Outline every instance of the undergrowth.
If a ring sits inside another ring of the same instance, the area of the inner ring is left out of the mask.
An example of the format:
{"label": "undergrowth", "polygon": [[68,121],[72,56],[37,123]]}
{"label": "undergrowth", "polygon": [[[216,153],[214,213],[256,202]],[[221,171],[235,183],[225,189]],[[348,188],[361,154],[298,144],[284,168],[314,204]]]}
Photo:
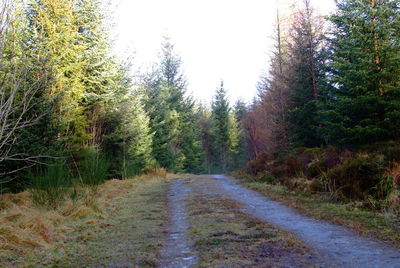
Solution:
{"label": "undergrowth", "polygon": [[324,193],[328,195],[331,200],[346,203],[357,202],[365,208],[392,214],[396,217],[400,217],[400,144],[396,142],[388,142],[368,146],[351,150],[338,148],[330,146],[325,148],[298,148],[288,152],[276,155],[264,154],[255,160],[249,161],[245,168],[237,172],[237,175],[250,181],[266,183],[276,185],[282,185],[295,192],[313,194]]}

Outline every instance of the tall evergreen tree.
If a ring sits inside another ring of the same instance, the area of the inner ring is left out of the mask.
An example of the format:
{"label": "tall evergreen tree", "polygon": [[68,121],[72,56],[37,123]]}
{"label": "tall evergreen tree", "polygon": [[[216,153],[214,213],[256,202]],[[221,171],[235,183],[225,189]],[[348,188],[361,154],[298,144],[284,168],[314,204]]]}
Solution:
{"label": "tall evergreen tree", "polygon": [[161,166],[174,171],[196,171],[201,169],[202,161],[202,152],[200,144],[200,134],[195,127],[196,121],[196,114],[194,110],[194,103],[186,91],[186,82],[181,70],[181,59],[175,52],[173,46],[167,38],[162,47],[162,56],[159,66],[153,75],[145,81],[145,91],[146,97],[145,102],[146,110],[151,118],[150,122],[151,128],[154,133],[153,149],[154,157]]}
{"label": "tall evergreen tree", "polygon": [[304,0],[304,5],[294,16],[294,20],[291,26],[289,47],[288,51],[290,62],[290,66],[288,80],[290,87],[290,105],[289,120],[291,124],[290,135],[294,146],[306,146],[311,147],[321,145],[323,142],[318,134],[318,129],[320,125],[318,121],[318,104],[326,88],[326,81],[325,76],[327,59],[326,42],[324,42],[324,21],[315,15],[309,0]]}
{"label": "tall evergreen tree", "polygon": [[118,101],[126,94],[130,88],[120,83],[126,79],[120,75],[121,69],[116,59],[112,56],[109,37],[110,32],[106,24],[106,15],[101,0],[80,0],[76,2],[76,14],[80,41],[86,45],[82,55],[84,63],[83,68],[82,83],[84,87],[83,99],[81,103],[88,124],[87,128],[87,132],[90,136],[86,143],[93,146],[101,144],[103,135],[105,130],[104,125],[107,115],[107,110],[112,109],[113,105],[117,105]]}
{"label": "tall evergreen tree", "polygon": [[269,151],[274,152],[285,150],[288,148],[290,139],[289,132],[290,126],[288,119],[290,88],[288,81],[288,71],[290,67],[288,56],[288,42],[287,35],[285,24],[281,19],[279,10],[277,11],[275,49],[271,60],[271,64],[269,74],[261,78],[258,86],[260,103],[264,111],[265,122],[264,124],[270,133],[267,135]]}
{"label": "tall evergreen tree", "polygon": [[204,171],[211,174],[213,167],[213,160],[214,162],[213,153],[213,149],[214,141],[213,143],[214,136],[213,129],[212,114],[210,110],[207,106],[203,104],[199,106],[198,114],[198,118],[196,127],[200,132],[200,140],[202,148],[203,156],[203,163]]}
{"label": "tall evergreen tree", "polygon": [[82,82],[84,61],[82,56],[84,52],[86,45],[80,41],[80,37],[78,29],[76,12],[74,8],[75,4],[75,0],[61,0],[57,1],[47,0],[34,0],[30,1],[29,22],[34,29],[33,33],[37,33],[32,38],[31,42],[34,42],[39,49],[48,51],[48,63],[53,69],[55,73],[55,79],[53,84],[48,90],[47,95],[57,101],[57,105],[54,111],[57,118],[52,124],[60,126],[59,137],[61,142],[66,145],[69,149],[76,150],[79,145],[88,139],[86,132],[87,122],[83,115],[83,111],[79,104],[82,100],[84,93],[84,85]]}
{"label": "tall evergreen tree", "polygon": [[238,100],[235,104],[234,109],[234,113],[235,119],[237,123],[237,133],[238,137],[236,154],[234,156],[234,167],[240,167],[244,165],[247,158],[246,156],[247,146],[247,142],[246,135],[244,130],[244,126],[245,120],[247,113],[247,107],[246,103],[241,100]]}
{"label": "tall evergreen tree", "polygon": [[153,138],[152,149],[153,155],[158,164],[163,167],[168,169],[172,169],[174,164],[173,161],[173,154],[169,147],[170,140],[170,136],[168,135],[167,120],[169,109],[167,102],[168,95],[164,88],[161,85],[160,79],[156,70],[143,78],[142,87],[141,91],[143,91],[144,97],[143,101],[145,109],[150,119],[150,127],[151,131],[154,135]]}
{"label": "tall evergreen tree", "polygon": [[238,128],[235,116],[231,113],[231,109],[227,97],[227,93],[222,80],[220,86],[217,90],[212,103],[212,108],[213,136],[213,156],[215,163],[220,171],[225,172],[232,168],[233,156],[237,153],[238,139]]}
{"label": "tall evergreen tree", "polygon": [[330,93],[330,104],[327,110],[322,113],[323,119],[326,123],[323,136],[329,143],[349,145],[363,144],[382,140],[399,138],[400,134],[400,67],[398,63],[400,59],[400,4],[398,0],[366,0],[358,1],[342,0],[337,3],[338,10],[336,14],[332,16],[331,20],[335,27],[334,35],[331,43],[333,52],[331,61],[332,83],[335,87]]}

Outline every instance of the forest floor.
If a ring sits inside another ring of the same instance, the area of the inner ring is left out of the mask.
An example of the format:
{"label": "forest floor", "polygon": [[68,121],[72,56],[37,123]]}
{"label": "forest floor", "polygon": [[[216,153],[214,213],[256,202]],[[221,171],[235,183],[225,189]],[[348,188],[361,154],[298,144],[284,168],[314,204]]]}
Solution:
{"label": "forest floor", "polygon": [[0,267],[169,267],[173,268],[188,267],[400,267],[400,249],[361,236],[341,226],[304,216],[282,204],[272,200],[257,192],[239,185],[237,181],[229,177],[217,175],[216,176],[192,176],[175,180],[176,176],[167,178],[146,178],[123,181],[112,181],[101,187],[99,193],[102,200],[101,206],[104,212],[96,217],[84,217],[65,223],[71,230],[63,240],[48,246],[32,250],[31,254],[20,254],[16,252],[0,259]]}

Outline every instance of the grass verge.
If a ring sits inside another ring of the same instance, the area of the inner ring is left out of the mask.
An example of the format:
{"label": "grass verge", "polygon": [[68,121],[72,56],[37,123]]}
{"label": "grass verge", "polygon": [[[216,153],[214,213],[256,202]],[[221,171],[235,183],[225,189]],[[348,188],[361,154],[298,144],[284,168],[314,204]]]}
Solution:
{"label": "grass verge", "polygon": [[169,175],[165,178],[157,177],[150,175],[127,180],[111,180],[99,186],[96,198],[90,200],[68,201],[58,208],[51,210],[39,208],[33,204],[30,194],[26,192],[15,195],[4,195],[0,197],[0,204],[2,208],[0,216],[0,267],[82,267],[113,266],[154,267],[156,262],[156,255],[164,239],[163,232],[167,220],[165,195],[169,181],[177,176]]}
{"label": "grass verge", "polygon": [[344,204],[330,200],[327,196],[315,194],[301,193],[289,190],[284,186],[255,182],[247,182],[242,180],[240,183],[248,188],[259,192],[274,200],[296,209],[301,213],[311,217],[332,222],[341,225],[348,227],[361,235],[374,238],[394,245],[400,248],[400,220],[384,214],[359,208],[353,204]]}

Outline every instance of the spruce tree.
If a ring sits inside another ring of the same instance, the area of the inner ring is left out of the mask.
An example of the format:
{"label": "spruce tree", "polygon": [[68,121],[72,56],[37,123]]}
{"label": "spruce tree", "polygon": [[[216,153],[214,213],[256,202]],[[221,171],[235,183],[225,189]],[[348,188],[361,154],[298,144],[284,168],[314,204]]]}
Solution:
{"label": "spruce tree", "polygon": [[31,0],[29,7],[29,23],[34,29],[31,42],[35,43],[39,50],[43,50],[48,51],[48,64],[53,68],[55,76],[54,82],[48,89],[47,95],[58,103],[54,112],[57,117],[52,124],[59,126],[60,130],[59,134],[60,140],[68,149],[75,151],[79,148],[80,144],[89,138],[86,132],[87,122],[84,116],[82,107],[79,105],[82,100],[84,93],[84,86],[82,82],[84,61],[82,56],[86,45],[80,41],[80,37],[78,29],[76,12],[74,8],[75,4],[75,0],[61,0],[57,1],[47,0]]}
{"label": "spruce tree", "polygon": [[326,88],[326,81],[325,76],[326,70],[325,66],[328,54],[325,48],[327,43],[324,40],[324,21],[315,15],[309,0],[304,0],[304,7],[299,10],[294,16],[294,20],[291,26],[289,47],[288,50],[290,65],[288,80],[290,87],[290,109],[288,117],[291,127],[290,131],[291,141],[294,146],[305,146],[309,147],[320,146],[323,142],[318,134],[318,130],[320,126],[320,122],[318,122],[319,103]]}
{"label": "spruce tree", "polygon": [[196,114],[194,108],[194,103],[190,96],[188,96],[186,88],[186,81],[181,70],[181,59],[175,52],[173,46],[167,38],[162,47],[162,53],[159,65],[157,67],[156,71],[145,80],[145,106],[150,118],[150,126],[154,134],[153,143],[153,153],[156,160],[161,166],[174,171],[187,171],[196,172],[201,170],[202,162],[202,152],[200,142],[200,132],[195,128],[196,120]]}
{"label": "spruce tree", "polygon": [[126,93],[130,89],[119,82],[127,78],[120,75],[121,71],[120,65],[112,55],[109,37],[110,32],[106,24],[106,15],[101,0],[78,0],[75,5],[80,42],[86,45],[82,55],[84,63],[82,71],[83,73],[81,82],[84,87],[83,99],[81,103],[88,125],[87,132],[90,136],[86,143],[92,146],[96,146],[101,145],[104,132],[104,122],[106,121],[107,111],[118,105],[118,102]]}
{"label": "spruce tree", "polygon": [[289,129],[290,131],[290,123],[288,120],[288,115],[290,104],[289,100],[290,96],[290,86],[288,82],[289,70],[290,67],[288,55],[288,42],[286,28],[278,9],[277,13],[275,46],[272,57],[269,73],[261,78],[258,86],[260,103],[263,110],[263,116],[265,117],[264,124],[269,133],[266,137],[268,145],[268,150],[272,152],[277,152],[285,150],[288,148],[290,140]]}
{"label": "spruce tree", "polygon": [[15,189],[15,185],[23,186],[22,181],[25,177],[27,169],[44,161],[46,156],[53,156],[56,149],[53,144],[57,134],[56,130],[51,128],[48,122],[52,120],[52,103],[46,96],[47,89],[53,82],[53,70],[48,64],[48,51],[38,48],[35,43],[31,42],[31,33],[25,12],[24,3],[20,0],[1,3],[5,5],[0,7],[0,97],[0,123],[1,127],[0,134],[0,178],[10,182],[10,186]]}
{"label": "spruce tree", "polygon": [[232,168],[233,164],[233,156],[237,153],[238,139],[238,128],[235,116],[232,112],[227,97],[227,93],[222,80],[220,86],[216,92],[212,104],[213,141],[213,156],[216,166],[219,171],[225,172]]}
{"label": "spruce tree", "polygon": [[214,160],[213,156],[214,134],[213,129],[212,114],[209,108],[205,105],[201,104],[198,108],[198,119],[196,124],[196,128],[199,129],[200,135],[200,139],[203,157],[203,163],[204,171],[211,174],[213,168]]}
{"label": "spruce tree", "polygon": [[153,135],[152,150],[153,156],[160,166],[169,169],[174,169],[174,157],[170,146],[171,138],[169,135],[169,131],[167,127],[167,121],[169,114],[169,107],[167,101],[169,97],[168,92],[161,86],[161,82],[158,73],[154,72],[143,78],[142,86],[142,90],[145,97],[144,97],[143,101],[146,113],[147,113],[150,119],[150,128]]}
{"label": "spruce tree", "polygon": [[335,27],[334,35],[331,42],[333,51],[331,68],[333,89],[329,94],[328,108],[321,115],[326,124],[322,133],[325,139],[330,143],[346,145],[356,145],[390,139],[397,139],[400,135],[400,67],[399,63],[400,57],[400,5],[398,0],[386,0],[382,1],[370,0],[357,1],[341,0],[337,4],[338,12],[330,18]]}
{"label": "spruce tree", "polygon": [[235,168],[238,168],[244,165],[246,160],[246,156],[247,142],[244,130],[244,124],[245,118],[247,114],[247,107],[245,103],[241,100],[239,100],[235,103],[234,110],[234,115],[237,126],[237,135],[238,137],[236,154],[234,155],[233,164]]}

